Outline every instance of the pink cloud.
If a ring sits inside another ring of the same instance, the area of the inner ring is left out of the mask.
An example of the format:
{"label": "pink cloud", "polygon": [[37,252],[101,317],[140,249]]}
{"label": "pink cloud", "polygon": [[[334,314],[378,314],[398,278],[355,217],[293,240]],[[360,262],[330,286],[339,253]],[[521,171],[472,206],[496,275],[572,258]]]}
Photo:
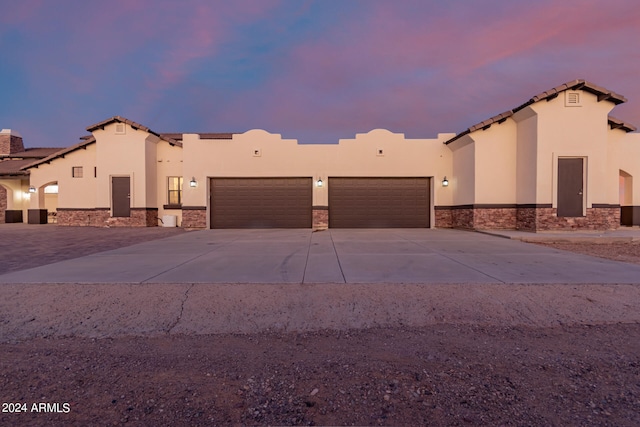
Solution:
{"label": "pink cloud", "polygon": [[[611,51],[620,70],[592,72],[603,67],[590,67],[594,50],[608,51],[602,48],[614,35],[619,44],[620,31],[637,35],[640,24],[640,8],[625,14],[627,6],[622,2],[592,2],[579,3],[527,3],[515,2],[495,10],[458,10],[438,11],[437,18],[418,23],[414,21],[430,15],[424,11],[399,10],[396,4],[380,2],[356,19],[338,21],[323,36],[299,43],[288,52],[278,75],[266,83],[259,93],[236,93],[222,114],[221,121],[233,121],[237,116],[253,117],[278,133],[278,128],[331,129],[343,132],[346,138],[355,132],[381,127],[426,137],[436,132],[456,132],[479,121],[520,104],[539,92],[576,78],[586,78],[603,85],[638,67],[637,52],[632,59],[625,59],[623,46],[612,46]],[[631,108],[624,106],[618,108],[624,117]],[[550,70],[544,68],[544,62],[554,62]],[[611,90],[622,90],[612,84]]]}
{"label": "pink cloud", "polygon": [[213,5],[210,1],[202,0],[190,3],[188,9],[177,3],[170,3],[178,9],[170,11],[163,11],[163,15],[179,16],[179,22],[174,29],[163,28],[167,42],[168,48],[161,59],[152,66],[152,71],[146,81],[146,85],[149,92],[143,94],[136,109],[143,116],[162,96],[161,92],[183,81],[189,75],[191,68],[197,66],[198,61],[215,56],[220,45],[234,38],[234,25],[250,22],[262,19],[280,2],[274,1],[263,1],[257,2],[246,0]]}

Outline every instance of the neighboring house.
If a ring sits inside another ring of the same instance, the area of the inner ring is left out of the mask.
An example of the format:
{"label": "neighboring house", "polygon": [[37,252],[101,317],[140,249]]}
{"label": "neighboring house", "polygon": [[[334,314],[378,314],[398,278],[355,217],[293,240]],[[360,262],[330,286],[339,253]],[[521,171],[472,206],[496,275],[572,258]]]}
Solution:
{"label": "neighboring house", "polygon": [[163,221],[191,228],[453,227],[471,229],[520,229],[524,230],[583,229],[603,230],[625,225],[640,225],[640,185],[633,185],[634,177],[640,177],[640,136],[634,127],[609,116],[609,112],[626,98],[583,80],[576,80],[539,94],[522,105],[455,134],[440,134],[434,139],[412,139],[384,130],[375,130],[335,144],[305,144],[260,130],[220,134],[159,134],[139,124],[118,116],[86,128],[91,134],[81,142],[23,167],[35,192],[30,197],[30,218],[44,218],[47,210],[44,188],[57,183],[57,220],[60,225],[156,226]]}
{"label": "neighboring house", "polygon": [[[3,128],[0,132],[0,223],[21,223],[26,221],[30,195],[29,190],[29,171],[22,168],[36,160],[49,156],[60,148],[33,148],[25,149],[21,135],[15,131]],[[50,205],[54,211],[55,206]]]}

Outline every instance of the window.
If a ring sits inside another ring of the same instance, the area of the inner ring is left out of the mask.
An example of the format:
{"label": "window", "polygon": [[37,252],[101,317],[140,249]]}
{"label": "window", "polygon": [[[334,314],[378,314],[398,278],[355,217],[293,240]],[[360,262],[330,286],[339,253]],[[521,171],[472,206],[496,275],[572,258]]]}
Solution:
{"label": "window", "polygon": [[182,201],[182,195],[183,177],[168,177],[168,205],[181,205]]}
{"label": "window", "polygon": [[83,176],[83,167],[81,166],[76,166],[72,167],[72,177],[75,178],[82,178]]}

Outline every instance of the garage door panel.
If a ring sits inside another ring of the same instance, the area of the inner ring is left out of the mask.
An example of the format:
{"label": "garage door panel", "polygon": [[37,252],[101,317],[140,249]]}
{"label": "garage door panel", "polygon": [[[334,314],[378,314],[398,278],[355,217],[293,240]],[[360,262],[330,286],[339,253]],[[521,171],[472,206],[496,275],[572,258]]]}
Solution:
{"label": "garage door panel", "polygon": [[429,178],[368,178],[329,178],[329,225],[333,228],[421,228],[430,226],[430,185]]}
{"label": "garage door panel", "polygon": [[310,228],[312,217],[312,178],[212,178],[211,183],[211,228]]}

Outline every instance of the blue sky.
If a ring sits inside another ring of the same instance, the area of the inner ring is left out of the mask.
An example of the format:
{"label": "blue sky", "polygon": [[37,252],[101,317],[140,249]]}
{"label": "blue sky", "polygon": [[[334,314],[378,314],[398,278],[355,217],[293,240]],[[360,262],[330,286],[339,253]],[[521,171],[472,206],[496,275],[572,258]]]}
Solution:
{"label": "blue sky", "polygon": [[437,133],[459,132],[480,121],[521,104],[535,94],[571,80],[583,78],[627,97],[630,101],[613,109],[612,116],[640,126],[640,5],[632,1],[608,0],[521,1],[455,0],[449,2],[425,0],[250,0],[230,1],[117,0],[107,1],[43,0],[0,0],[0,128],[12,128],[23,134],[26,146],[67,146],[77,142],[87,126],[119,114],[159,132],[242,132],[257,128],[309,143],[331,143],[380,127],[414,138],[433,138]]}

